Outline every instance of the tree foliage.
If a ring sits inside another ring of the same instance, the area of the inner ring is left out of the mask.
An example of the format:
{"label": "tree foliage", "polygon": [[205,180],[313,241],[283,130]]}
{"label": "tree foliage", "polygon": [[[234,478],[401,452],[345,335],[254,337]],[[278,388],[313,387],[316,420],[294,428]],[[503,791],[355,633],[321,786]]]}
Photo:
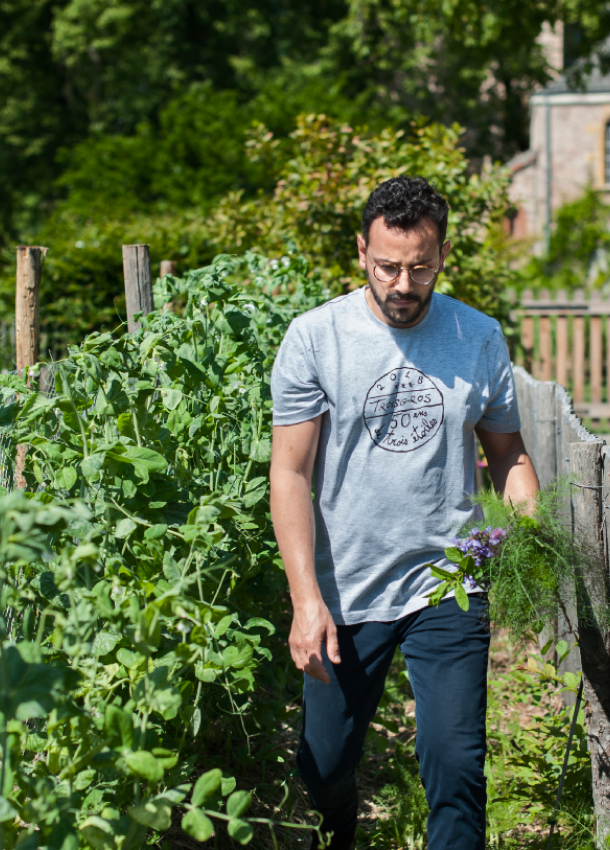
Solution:
{"label": "tree foliage", "polygon": [[[433,0],[427,3],[398,0],[218,0],[204,3],[187,0],[146,3],[139,0],[2,0],[0,7],[0,243],[28,239],[58,199],[71,192],[85,149],[112,173],[120,171],[125,181],[124,196],[133,191],[138,198],[158,197],[174,205],[195,170],[188,206],[237,186],[250,192],[253,178],[238,154],[244,124],[257,118],[278,135],[288,135],[299,112],[325,112],[359,126],[402,128],[419,115],[449,126],[456,121],[467,129],[464,141],[470,154],[507,157],[526,144],[527,124],[524,105],[527,95],[548,79],[548,69],[538,41],[544,23],[566,23],[572,59],[595,52],[610,32],[608,8],[595,0],[503,0],[493,3],[470,0]],[[164,174],[146,174],[146,163],[161,169],[163,157],[156,154],[157,143],[173,132],[175,138]],[[202,134],[202,144],[179,143],[178,127],[188,134],[193,126]],[[100,176],[86,197],[93,208],[106,180]],[[55,183],[68,168],[73,177]],[[207,149],[215,166],[205,167]],[[82,181],[76,187],[85,204]]]}
{"label": "tree foliage", "polygon": [[382,105],[389,115],[422,114],[433,120],[449,124],[456,121],[467,128],[466,143],[471,154],[505,157],[527,147],[528,129],[527,95],[550,80],[551,70],[539,40],[544,25],[578,25],[579,39],[572,42],[571,58],[588,57],[603,41],[610,31],[610,12],[596,0],[536,0],[530,3],[519,0],[433,0],[424,4],[399,0],[348,0],[348,15],[332,27],[332,39],[327,50],[334,64],[346,74],[346,90],[354,94],[366,91],[373,109]]}
{"label": "tree foliage", "polygon": [[610,276],[610,208],[592,188],[588,187],[580,198],[562,205],[555,213],[548,253],[530,258],[524,266],[521,276],[523,283],[528,286],[546,289],[571,291],[586,288],[598,288],[606,284]]}
{"label": "tree foliage", "polygon": [[[407,132],[386,130],[379,133],[355,128],[320,115],[299,118],[296,130],[287,138],[277,139],[260,124],[248,136],[243,155],[244,169],[263,176],[274,188],[250,197],[242,190],[232,190],[214,204],[191,208],[158,202],[147,214],[140,211],[143,200],[120,201],[120,162],[114,170],[115,180],[109,168],[99,180],[106,202],[93,210],[86,209],[87,185],[98,179],[95,159],[82,159],[66,177],[76,187],[72,196],[59,206],[38,238],[51,247],[44,269],[41,312],[47,324],[60,328],[68,340],[78,341],[87,330],[114,326],[123,315],[121,243],[151,243],[154,267],[163,258],[179,260],[179,268],[203,264],[220,252],[233,253],[256,247],[277,259],[287,253],[287,245],[302,251],[333,294],[361,285],[364,278],[356,263],[355,239],[366,198],[379,182],[397,174],[421,174],[434,182],[450,203],[449,236],[454,246],[439,288],[501,319],[508,316],[503,293],[511,274],[501,231],[501,221],[508,204],[506,193],[508,174],[500,167],[492,167],[474,175],[460,143],[460,128],[413,123]],[[13,276],[6,274],[3,283],[5,311],[12,310]],[[162,161],[167,157],[176,137],[170,136],[166,147],[157,152]],[[164,171],[151,165],[151,173],[163,178]]]}

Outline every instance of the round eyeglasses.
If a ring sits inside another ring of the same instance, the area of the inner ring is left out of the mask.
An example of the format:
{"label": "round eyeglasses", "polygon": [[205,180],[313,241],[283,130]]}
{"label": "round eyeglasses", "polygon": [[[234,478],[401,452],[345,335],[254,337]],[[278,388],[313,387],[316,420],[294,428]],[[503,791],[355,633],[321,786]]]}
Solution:
{"label": "round eyeglasses", "polygon": [[431,283],[440,270],[440,264],[436,270],[425,266],[416,266],[412,268],[386,263],[375,263],[373,260],[373,274],[379,282],[390,283],[397,279],[402,271],[406,271],[412,283],[418,285],[427,285]]}

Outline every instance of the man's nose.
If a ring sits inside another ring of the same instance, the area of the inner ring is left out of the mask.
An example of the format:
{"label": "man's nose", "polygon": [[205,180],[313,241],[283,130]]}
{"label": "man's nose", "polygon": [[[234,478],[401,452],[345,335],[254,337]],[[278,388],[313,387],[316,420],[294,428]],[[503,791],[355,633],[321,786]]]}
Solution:
{"label": "man's nose", "polygon": [[408,269],[401,269],[398,276],[394,281],[395,287],[401,291],[407,292],[413,290],[413,285],[409,273]]}

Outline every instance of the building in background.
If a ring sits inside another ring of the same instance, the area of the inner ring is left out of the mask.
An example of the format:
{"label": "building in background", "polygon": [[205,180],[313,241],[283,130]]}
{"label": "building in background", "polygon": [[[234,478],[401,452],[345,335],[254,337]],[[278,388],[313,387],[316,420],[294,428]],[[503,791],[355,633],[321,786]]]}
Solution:
{"label": "building in background", "polygon": [[[550,224],[554,211],[565,202],[576,200],[589,185],[610,199],[610,75],[604,76],[594,70],[583,90],[575,91],[570,89],[564,76],[558,73],[556,79],[531,97],[530,148],[514,157],[508,164],[512,171],[510,198],[516,210],[510,224],[511,234],[518,238],[534,238],[538,250],[542,250],[550,232]],[[547,41],[544,45],[552,65],[557,66],[557,40],[560,36],[547,33]]]}

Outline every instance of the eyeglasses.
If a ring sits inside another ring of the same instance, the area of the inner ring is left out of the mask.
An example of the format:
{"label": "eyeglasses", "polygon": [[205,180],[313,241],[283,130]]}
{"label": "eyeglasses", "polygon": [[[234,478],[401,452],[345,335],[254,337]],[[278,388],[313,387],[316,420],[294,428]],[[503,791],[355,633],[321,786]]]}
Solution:
{"label": "eyeglasses", "polygon": [[412,283],[418,285],[426,285],[431,283],[440,270],[440,266],[435,270],[425,266],[415,266],[414,268],[402,267],[393,264],[383,263],[375,263],[372,259],[374,276],[381,282],[388,283],[395,281],[400,275],[401,271],[406,271]]}

